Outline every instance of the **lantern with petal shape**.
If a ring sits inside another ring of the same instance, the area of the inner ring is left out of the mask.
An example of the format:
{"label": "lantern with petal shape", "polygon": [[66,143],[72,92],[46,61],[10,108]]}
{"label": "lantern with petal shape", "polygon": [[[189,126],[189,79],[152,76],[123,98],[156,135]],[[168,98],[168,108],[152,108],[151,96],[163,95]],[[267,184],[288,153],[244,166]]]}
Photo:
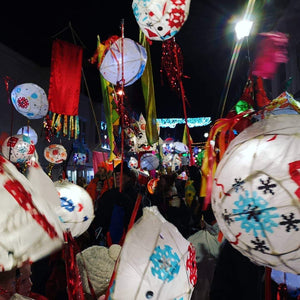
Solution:
{"label": "lantern with petal shape", "polygon": [[35,151],[35,147],[33,142],[28,136],[20,134],[19,134],[8,137],[3,143],[2,146],[2,155],[9,160],[14,163],[20,163],[22,164],[30,160],[33,156]]}
{"label": "lantern with petal shape", "polygon": [[59,164],[66,160],[67,156],[67,152],[65,148],[62,145],[58,144],[52,144],[44,148],[44,156],[46,160],[53,164]]}
{"label": "lantern with petal shape", "polygon": [[29,163],[27,177],[26,177],[10,162],[0,155],[0,191],[1,195],[0,208],[1,231],[0,234],[0,261],[1,271],[8,271],[15,267],[20,267],[24,261],[28,260],[34,262],[62,248],[63,244],[63,228],[57,216],[54,211],[54,207],[59,201],[59,197],[52,181],[51,181],[37,162]]}
{"label": "lantern with petal shape", "polygon": [[300,274],[300,249],[299,245],[300,237],[300,187],[299,174],[300,164],[299,155],[300,139],[299,135],[300,127],[300,115],[293,115],[283,114],[281,115],[270,115],[248,127],[232,140],[217,167],[212,188],[212,207],[221,231],[229,242],[244,255],[250,258],[255,263],[286,272]]}
{"label": "lantern with petal shape", "polygon": [[47,96],[44,90],[39,86],[35,84],[31,83],[24,83],[19,85],[18,85],[12,90],[11,95],[11,99],[14,106],[17,111],[29,119],[38,119],[43,118],[47,114],[49,106]]}
{"label": "lantern with petal shape", "polygon": [[32,127],[28,126],[24,126],[22,127],[18,130],[17,134],[26,135],[24,136],[29,136],[29,137],[33,142],[36,146],[36,144],[38,140],[37,134],[35,130]]}
{"label": "lantern with petal shape", "polygon": [[116,274],[112,285],[110,289],[110,298],[115,299],[180,299],[184,300],[191,299],[191,295],[197,280],[196,258],[194,246],[183,237],[172,223],[167,222],[155,206],[143,208],[143,215],[137,223],[136,222],[127,234],[117,263]]}
{"label": "lantern with petal shape", "polygon": [[93,203],[92,199],[87,191],[82,187],[78,185],[72,183],[67,180],[55,181],[54,184],[59,194],[60,200],[61,201],[60,206],[56,209],[57,214],[63,225],[65,229],[70,231],[73,237],[77,237],[86,231],[90,225],[94,217],[94,212]]}
{"label": "lantern with petal shape", "polygon": [[100,66],[100,72],[106,80],[116,85],[122,81],[124,75],[124,87],[132,84],[141,77],[144,71],[147,59],[147,54],[145,48],[136,42],[128,38],[119,38],[109,47],[106,53]]}
{"label": "lantern with petal shape", "polygon": [[169,39],[177,34],[187,19],[189,12],[190,0],[154,0],[150,1],[138,0],[133,0],[132,5],[133,12],[137,22],[140,28],[143,32],[150,40],[163,41]]}

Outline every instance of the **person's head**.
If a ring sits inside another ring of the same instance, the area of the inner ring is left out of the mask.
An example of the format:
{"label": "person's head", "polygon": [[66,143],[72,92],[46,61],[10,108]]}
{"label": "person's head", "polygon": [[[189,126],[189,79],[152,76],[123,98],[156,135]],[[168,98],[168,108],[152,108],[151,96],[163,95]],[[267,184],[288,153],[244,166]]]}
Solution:
{"label": "person's head", "polygon": [[32,286],[31,275],[31,263],[28,261],[27,261],[23,263],[23,264],[19,269],[20,273],[18,279],[17,277],[16,285],[16,289],[18,294],[25,296],[29,296],[31,291]]}
{"label": "person's head", "polygon": [[18,271],[15,267],[13,270],[0,272],[0,300],[6,300],[11,298],[13,294],[17,293],[16,292],[16,285],[17,271]]}
{"label": "person's head", "polygon": [[[131,181],[132,179],[133,174],[130,169],[127,165],[128,164],[123,164],[122,184],[122,188],[123,187]],[[115,183],[115,187],[119,188],[120,187],[121,169],[121,163],[114,168],[113,174],[114,172]]]}

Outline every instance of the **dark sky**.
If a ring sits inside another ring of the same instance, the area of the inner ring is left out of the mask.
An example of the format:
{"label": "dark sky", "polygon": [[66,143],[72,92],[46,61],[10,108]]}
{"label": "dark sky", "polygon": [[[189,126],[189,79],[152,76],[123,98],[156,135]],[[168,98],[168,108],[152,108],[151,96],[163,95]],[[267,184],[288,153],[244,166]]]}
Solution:
{"label": "dark sky", "polygon": [[[82,1],[78,2],[56,1],[41,2],[37,5],[26,3],[7,3],[7,9],[1,9],[0,23],[1,27],[1,36],[0,41],[40,65],[46,67],[50,66],[52,41],[57,38],[74,43],[71,27],[75,33],[75,42],[82,45],[84,49],[84,68],[93,100],[101,102],[101,96],[98,73],[95,66],[90,64],[88,60],[95,52],[98,33],[102,41],[113,35],[121,35],[120,24],[124,18],[124,36],[138,41],[139,28],[134,18],[131,6],[132,1],[125,0],[109,1],[100,1]],[[184,78],[183,83],[188,102],[187,111],[188,117],[210,116],[214,119],[219,117],[226,74],[228,69],[235,41],[233,21],[236,16],[242,15],[248,1],[234,0],[219,1],[205,0],[191,0],[190,12],[186,22],[175,38],[183,53]],[[162,86],[160,76],[161,42],[154,41],[151,46],[151,53],[158,117],[183,117],[182,104],[180,97],[169,88],[166,80]],[[252,52],[255,36],[255,32],[249,37],[248,44],[243,45],[236,67],[227,101],[227,109],[231,108],[241,94],[248,75],[249,63],[248,51]],[[289,1],[284,0],[268,1],[256,1],[254,9],[256,17],[255,31],[270,30],[276,25],[276,21],[283,12]],[[143,111],[143,102],[141,98],[139,82],[128,87],[128,96],[133,109]]]}

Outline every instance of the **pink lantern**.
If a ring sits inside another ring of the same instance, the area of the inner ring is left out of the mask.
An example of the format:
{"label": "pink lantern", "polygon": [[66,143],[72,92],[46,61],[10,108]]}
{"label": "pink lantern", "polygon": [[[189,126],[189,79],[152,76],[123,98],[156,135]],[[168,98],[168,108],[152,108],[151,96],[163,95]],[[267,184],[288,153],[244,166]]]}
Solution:
{"label": "pink lantern", "polygon": [[58,144],[52,144],[50,145],[44,149],[44,156],[46,160],[53,164],[59,164],[63,162],[63,161],[67,159],[67,152],[65,148],[62,145]]}
{"label": "pink lantern", "polygon": [[133,12],[137,22],[140,28],[146,36],[148,38],[151,40],[162,41],[166,40],[176,35],[183,25],[187,19],[189,12],[190,0],[155,0],[149,1],[137,0],[133,0],[132,5]]}
{"label": "pink lantern", "polygon": [[121,82],[124,75],[124,87],[132,84],[141,77],[144,71],[147,59],[147,54],[145,48],[136,42],[128,38],[119,38],[109,47],[104,57],[100,67],[100,72],[106,80],[115,85]]}
{"label": "pink lantern", "polygon": [[9,137],[5,140],[2,146],[2,153],[6,159],[7,159],[14,163],[24,163],[28,161],[33,157],[35,150],[34,142],[28,136],[20,134],[18,134]]}
{"label": "pink lantern", "polygon": [[214,181],[212,189],[212,207],[219,226],[226,239],[238,250],[257,264],[266,266],[289,273],[300,274],[300,249],[299,245],[300,237],[300,187],[299,174],[300,164],[299,155],[300,141],[299,132],[300,116],[296,114],[282,114],[267,116],[244,130],[232,140],[217,167],[214,177]]}

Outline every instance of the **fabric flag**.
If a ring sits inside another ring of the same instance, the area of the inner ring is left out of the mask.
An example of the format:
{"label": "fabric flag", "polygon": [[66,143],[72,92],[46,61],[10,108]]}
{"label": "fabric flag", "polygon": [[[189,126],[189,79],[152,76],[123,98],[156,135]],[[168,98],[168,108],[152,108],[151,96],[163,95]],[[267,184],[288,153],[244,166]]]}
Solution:
{"label": "fabric flag", "polygon": [[[107,131],[109,140],[110,148],[110,152],[109,161],[113,161],[116,157],[115,150],[116,146],[114,134],[114,126],[119,126],[119,114],[117,113],[113,95],[114,91],[114,87],[112,83],[108,82],[102,75],[99,71],[103,102],[104,106],[104,110],[107,126]],[[91,63],[94,63],[97,59],[98,69],[99,69],[105,51],[107,46],[100,43],[100,39],[98,35],[97,40],[97,49],[95,55],[91,59]]]}
{"label": "fabric flag", "polygon": [[188,146],[189,144],[189,138],[190,140],[191,145],[193,142],[193,140],[190,134],[188,138],[187,129],[186,125],[185,124],[184,129],[182,141],[184,144]]}
{"label": "fabric flag", "polygon": [[140,29],[140,44],[146,49],[147,53],[147,63],[145,69],[141,78],[141,82],[143,94],[145,102],[146,122],[146,133],[148,144],[152,146],[153,144],[158,142],[159,138],[158,130],[156,122],[157,115],[156,112],[155,93],[154,88],[152,68],[151,60],[150,45],[142,31]]}
{"label": "fabric flag", "polygon": [[81,79],[82,57],[83,51],[82,47],[60,40],[55,40],[52,45],[51,67],[50,74],[50,79],[48,95],[49,107],[48,117],[50,118],[52,130],[59,136],[62,130],[64,136],[69,135],[69,138],[73,138],[77,139],[79,134],[79,126],[78,107],[79,103]]}

